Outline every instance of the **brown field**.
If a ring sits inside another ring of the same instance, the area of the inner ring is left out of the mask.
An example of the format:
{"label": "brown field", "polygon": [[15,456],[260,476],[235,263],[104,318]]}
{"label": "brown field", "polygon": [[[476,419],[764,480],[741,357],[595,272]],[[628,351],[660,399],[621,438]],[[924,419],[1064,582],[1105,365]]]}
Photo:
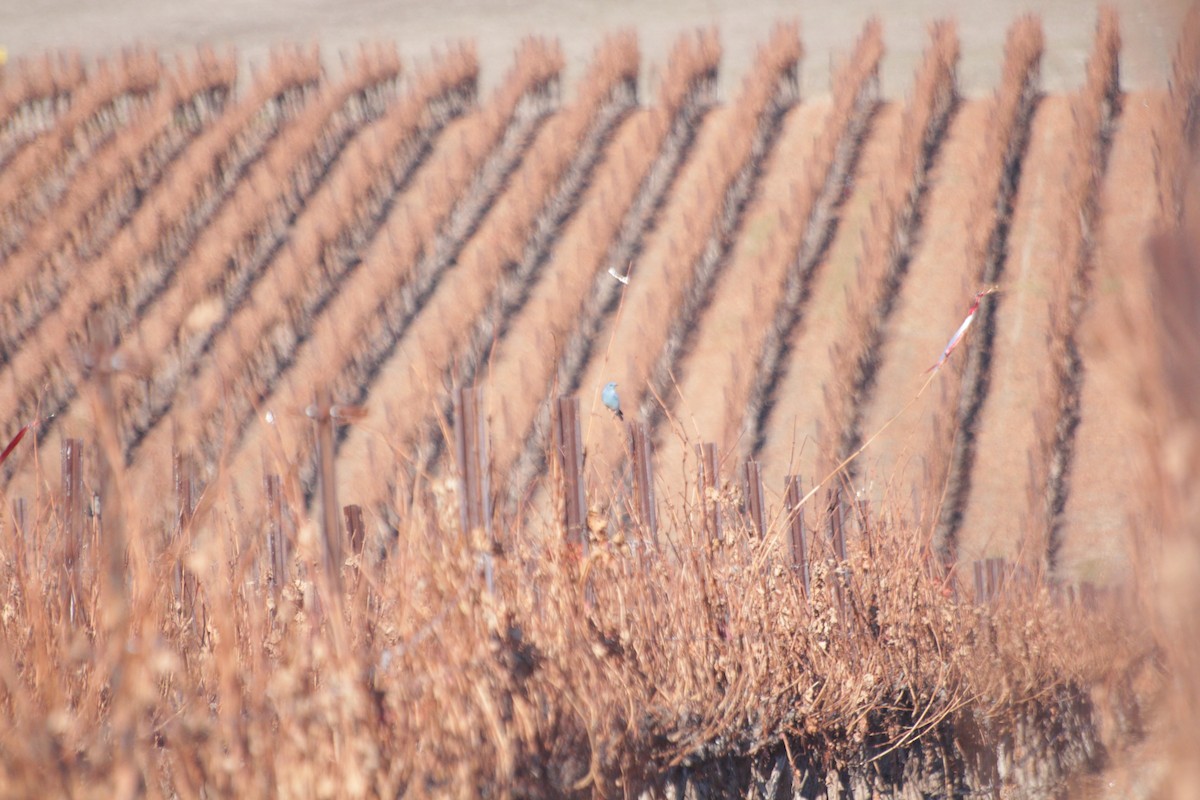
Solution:
{"label": "brown field", "polygon": [[[952,21],[932,25],[902,94],[879,86],[888,40],[873,20],[831,60],[828,95],[805,92],[801,27],[778,23],[727,92],[719,28],[684,33],[660,58],[627,29],[605,37],[582,70],[556,41],[524,38],[500,77],[482,78],[476,45],[449,45],[414,63],[389,46],[363,46],[331,74],[311,47],[282,46],[248,79],[233,56],[204,48],[177,58],[143,48],[92,61],[70,56],[16,58],[0,69],[0,378],[4,444],[28,424],[30,433],[1,464],[0,797],[47,789],[63,796],[801,796],[1062,796],[1082,775],[1187,787],[1186,726],[1177,729],[1162,688],[1195,657],[1175,640],[1194,608],[1156,593],[1190,573],[1188,482],[1188,394],[1163,376],[1180,360],[1161,331],[1181,251],[1154,235],[1194,222],[1188,185],[1200,91],[1200,6],[1185,23],[1170,82],[1125,86],[1119,17],[1101,11],[1078,85],[1044,88],[1047,37],[1037,16],[1016,17],[1007,32],[994,92],[962,91],[963,46]],[[554,447],[554,398],[580,399],[585,531],[575,530]],[[456,389],[481,389],[484,479],[459,461]],[[648,426],[658,526],[630,510],[643,497],[630,449],[636,423]],[[928,372],[976,294],[990,287],[970,330],[940,371]],[[746,463],[762,467],[765,516],[757,530]],[[706,492],[695,446],[716,443],[719,473]],[[617,381],[627,426],[599,401],[608,380]],[[796,475],[810,497],[785,509],[785,478]],[[64,454],[82,445],[82,473],[73,484]],[[985,584],[976,563],[1005,559]],[[805,564],[790,536],[806,525]],[[1167,755],[1132,757],[1160,741]]]}

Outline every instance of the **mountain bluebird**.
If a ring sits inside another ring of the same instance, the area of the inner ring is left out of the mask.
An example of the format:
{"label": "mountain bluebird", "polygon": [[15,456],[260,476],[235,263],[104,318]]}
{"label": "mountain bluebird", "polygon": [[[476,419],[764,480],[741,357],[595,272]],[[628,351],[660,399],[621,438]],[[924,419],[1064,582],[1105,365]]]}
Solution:
{"label": "mountain bluebird", "polygon": [[619,420],[623,420],[624,416],[620,406],[620,402],[616,390],[617,382],[608,382],[603,390],[601,399],[604,405],[614,412]]}

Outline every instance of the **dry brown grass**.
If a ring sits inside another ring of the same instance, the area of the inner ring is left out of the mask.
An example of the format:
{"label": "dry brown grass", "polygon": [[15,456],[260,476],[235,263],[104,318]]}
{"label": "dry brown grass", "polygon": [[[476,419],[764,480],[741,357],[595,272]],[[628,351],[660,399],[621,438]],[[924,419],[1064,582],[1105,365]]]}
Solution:
{"label": "dry brown grass", "polygon": [[1165,735],[1161,752],[1168,768],[1156,796],[1183,799],[1200,791],[1200,764],[1195,745],[1200,739],[1200,604],[1200,508],[1196,501],[1196,477],[1200,472],[1200,408],[1197,403],[1200,380],[1196,367],[1200,344],[1195,321],[1200,302],[1196,254],[1200,241],[1200,205],[1194,201],[1195,186],[1200,185],[1200,160],[1194,150],[1180,167],[1188,176],[1179,185],[1191,191],[1193,199],[1182,202],[1183,227],[1168,227],[1153,244],[1155,269],[1151,275],[1149,297],[1132,299],[1134,330],[1145,347],[1139,349],[1139,358],[1130,365],[1130,373],[1139,379],[1140,396],[1149,411],[1142,434],[1147,447],[1140,484],[1150,525],[1134,533],[1134,547],[1151,628],[1169,673],[1177,677],[1172,694],[1164,698]]}
{"label": "dry brown grass", "polygon": [[[554,525],[503,529],[493,592],[486,585],[479,560],[487,545],[458,528],[457,499],[447,484],[421,499],[383,561],[356,557],[346,565],[343,597],[316,568],[315,527],[300,515],[292,582],[275,594],[267,583],[258,532],[229,527],[231,495],[208,497],[185,537],[165,548],[148,538],[136,543],[123,580],[107,579],[106,532],[84,546],[85,587],[72,625],[63,602],[59,522],[48,505],[23,535],[6,522],[0,622],[0,701],[10,722],[0,733],[0,777],[14,795],[36,790],[76,796],[457,796],[616,795],[659,784],[670,768],[759,753],[789,753],[797,767],[895,782],[899,763],[915,758],[922,766],[907,778],[938,787],[984,786],[989,780],[1036,786],[1098,759],[1087,690],[1137,655],[1143,644],[1120,617],[1056,609],[1045,590],[1013,588],[992,608],[960,600],[929,569],[911,531],[868,522],[869,535],[851,539],[849,561],[837,565],[822,540],[812,555],[812,593],[807,601],[781,543],[778,519],[761,540],[744,528],[729,495],[725,546],[712,546],[696,535],[698,509],[669,504],[660,529],[661,552],[630,549],[643,532],[613,527],[598,532],[590,558],[582,564]],[[179,560],[199,584],[195,606],[180,606],[172,575]],[[1028,750],[1024,760],[1008,761],[994,746],[1007,736]]]}
{"label": "dry brown grass", "polygon": [[[928,531],[908,527],[892,506],[850,508],[848,558],[837,562],[825,535],[830,521],[809,509],[811,591],[792,568],[782,510],[771,506],[762,537],[747,525],[739,490],[665,492],[655,537],[628,520],[590,513],[588,558],[531,502],[496,524],[496,541],[461,527],[457,477],[408,479],[406,455],[446,396],[445,380],[473,374],[474,332],[504,321],[512,276],[545,256],[546,219],[562,226],[565,175],[580,176],[580,139],[603,140],[597,107],[622,94],[637,72],[637,50],[625,36],[603,50],[576,103],[548,123],[526,153],[563,60],[555,47],[532,44],[490,104],[447,129],[346,284],[318,309],[343,237],[366,239],[367,174],[390,160],[408,128],[402,123],[332,160],[389,90],[394,65],[387,54],[303,111],[259,119],[254,102],[234,107],[263,137],[244,139],[236,127],[204,135],[188,153],[257,153],[286,115],[295,118],[200,244],[167,305],[123,357],[147,348],[164,386],[208,393],[168,421],[191,419],[210,473],[194,517],[169,520],[171,424],[162,425],[128,471],[125,406],[138,392],[117,393],[103,369],[85,378],[69,347],[85,338],[76,324],[21,352],[20,368],[3,374],[21,392],[0,398],[0,419],[22,424],[48,385],[57,404],[77,391],[89,410],[87,489],[101,499],[86,521],[78,564],[64,564],[73,546],[59,491],[30,495],[24,519],[0,504],[0,796],[193,797],[597,796],[698,795],[709,789],[767,793],[751,773],[766,763],[800,792],[1053,795],[1071,773],[1098,767],[1136,732],[1150,700],[1169,700],[1169,781],[1159,792],[1188,798],[1200,783],[1194,751],[1200,709],[1195,476],[1200,473],[1198,205],[1187,203],[1193,139],[1200,51],[1185,41],[1158,145],[1165,219],[1152,295],[1130,315],[1137,374],[1148,411],[1143,495],[1153,524],[1137,532],[1141,609],[1125,591],[1102,595],[1094,608],[1065,602],[1045,584],[1011,579],[994,602],[981,602],[934,567]],[[624,327],[669,335],[665,297],[679,298],[726,195],[721,191],[756,153],[765,111],[800,54],[794,30],[782,28],[708,148],[673,208],[704,225],[668,216],[661,275],[642,270],[649,294]],[[352,492],[384,534],[326,575],[320,529],[305,494],[312,490],[311,422],[299,412],[317,385],[383,397],[348,443]],[[974,177],[967,281],[995,267],[1021,154],[1042,40],[1036,22],[1015,26],[984,159]],[[882,42],[873,23],[837,82],[832,115],[797,176],[795,212],[768,246],[778,274],[825,231],[856,120],[870,103]],[[917,86],[879,218],[884,231],[864,248],[865,303],[855,310],[855,345],[869,344],[922,164],[934,110],[948,100],[950,41],[943,27]],[[106,289],[98,278],[67,296],[74,309],[113,301],[158,254],[159,224],[139,212],[135,234],[119,234],[102,265],[130,282]],[[1115,28],[1105,16],[1077,119],[1092,155],[1115,91]],[[260,475],[266,469],[284,472],[290,579],[280,585],[266,562]],[[1068,171],[1082,215],[1064,275],[1084,264],[1098,163],[1083,159]],[[234,322],[198,383],[179,375],[216,329],[188,305],[207,293]],[[304,223],[268,281],[250,289],[256,249],[283,240],[278,228],[295,213]],[[579,246],[600,248],[619,226],[581,207]],[[248,354],[268,339],[286,365],[277,386]],[[203,177],[189,203],[159,206],[184,225],[202,196],[225,197]],[[257,305],[285,297],[295,305],[253,318],[235,311],[246,288]],[[712,62],[714,39],[700,38],[689,70],[667,70],[676,83]],[[701,520],[718,502],[725,522],[722,542],[710,541]],[[289,105],[278,92],[311,83],[303,66],[261,101]],[[266,391],[279,426],[260,426],[250,410]],[[662,336],[623,340],[621,355],[661,349]],[[677,111],[691,101],[667,82],[661,104]],[[597,174],[598,196],[638,189]],[[950,420],[961,406],[957,383],[941,408]],[[40,469],[30,485],[55,487],[54,467]],[[951,467],[947,457],[929,491],[940,496]],[[660,145],[670,117],[648,118]],[[621,505],[601,490],[589,496],[601,508]],[[296,346],[293,323],[312,330],[302,349]],[[425,104],[416,100],[395,110],[405,120]],[[461,253],[456,280],[437,283]],[[589,272],[606,263],[589,252]]]}

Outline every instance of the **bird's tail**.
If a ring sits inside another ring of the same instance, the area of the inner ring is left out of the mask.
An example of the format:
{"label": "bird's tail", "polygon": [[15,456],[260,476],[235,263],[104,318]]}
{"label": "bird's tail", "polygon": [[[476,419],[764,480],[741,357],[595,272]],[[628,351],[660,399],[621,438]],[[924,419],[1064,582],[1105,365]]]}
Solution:
{"label": "bird's tail", "polygon": [[623,421],[624,419],[624,415],[621,409],[617,408],[615,412],[619,420]]}

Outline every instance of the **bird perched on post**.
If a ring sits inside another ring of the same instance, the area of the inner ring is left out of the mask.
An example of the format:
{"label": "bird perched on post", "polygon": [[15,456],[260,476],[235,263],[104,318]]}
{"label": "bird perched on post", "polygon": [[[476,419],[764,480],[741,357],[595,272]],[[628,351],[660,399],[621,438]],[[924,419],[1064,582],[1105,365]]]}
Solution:
{"label": "bird perched on post", "polygon": [[603,390],[601,398],[604,405],[614,412],[619,420],[623,420],[624,416],[620,406],[620,402],[616,390],[617,382],[608,382]]}

